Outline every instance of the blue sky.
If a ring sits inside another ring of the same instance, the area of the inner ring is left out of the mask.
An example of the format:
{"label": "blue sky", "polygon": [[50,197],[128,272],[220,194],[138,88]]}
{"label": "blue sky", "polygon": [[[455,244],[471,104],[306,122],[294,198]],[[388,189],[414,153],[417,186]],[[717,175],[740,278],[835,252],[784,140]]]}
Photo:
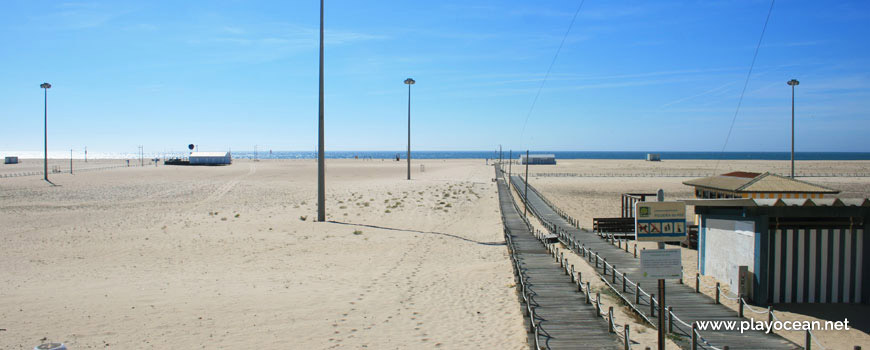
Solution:
{"label": "blue sky", "polygon": [[[412,89],[412,148],[422,150],[491,150],[501,143],[505,149],[711,151],[722,149],[770,3],[766,1],[586,1],[543,88],[524,131],[522,127],[539,86],[580,1],[337,1],[326,3],[326,150],[402,150],[406,144],[407,76],[418,80]],[[235,149],[314,150],[317,140],[318,1],[83,1],[4,1],[0,15],[0,118],[0,150],[42,150],[43,80],[54,84],[49,91],[49,149],[134,152],[140,143],[149,151],[181,150],[190,142],[211,150]],[[785,81],[797,78],[796,147],[798,151],[870,151],[868,112],[870,108],[870,2],[777,1],[726,151],[788,151],[791,91]]]}

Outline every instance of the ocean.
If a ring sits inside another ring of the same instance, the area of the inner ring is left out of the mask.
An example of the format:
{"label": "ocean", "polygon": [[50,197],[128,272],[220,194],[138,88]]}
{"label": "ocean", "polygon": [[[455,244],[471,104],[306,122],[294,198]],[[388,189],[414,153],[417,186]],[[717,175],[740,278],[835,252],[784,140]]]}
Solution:
{"label": "ocean", "polygon": [[[678,159],[702,159],[749,160],[790,160],[790,152],[649,152],[661,154],[661,160]],[[647,152],[619,151],[533,151],[529,154],[554,154],[557,159],[646,159]],[[477,159],[495,158],[499,156],[493,151],[412,151],[412,159]],[[232,151],[232,157],[238,159],[314,159],[317,155],[312,151],[276,151],[272,152],[260,150],[261,151]],[[397,154],[404,160],[406,151],[326,151],[326,158],[333,159],[390,159],[395,158]],[[796,160],[870,160],[870,152],[796,152]],[[138,152],[95,152],[88,152],[88,159],[139,159]],[[43,155],[41,151],[0,151],[0,156],[18,156],[22,159],[42,159]],[[145,158],[168,158],[187,155],[187,152],[159,153],[145,151]],[[71,153],[60,151],[49,151],[49,159],[69,159]],[[80,150],[75,150],[72,158],[83,159],[85,154]],[[506,149],[503,154],[506,159],[509,154]],[[519,152],[514,152],[514,157],[519,158]]]}
{"label": "ocean", "polygon": [[[790,152],[650,152],[660,154],[662,160],[675,159],[715,159],[738,160],[790,160]],[[646,159],[647,152],[603,151],[534,151],[529,154],[554,154],[557,159]],[[497,154],[492,151],[412,151],[412,159],[474,159],[497,158]],[[271,153],[267,151],[233,151],[233,158],[286,159],[312,159],[316,157],[315,152],[276,151]],[[795,160],[870,160],[870,152],[796,152]],[[404,160],[406,152],[402,151],[326,151],[325,157],[331,159],[348,159],[357,158],[386,159],[395,158],[397,154]],[[503,157],[508,158],[508,151],[503,151]],[[514,153],[514,157],[519,157],[519,153]]]}

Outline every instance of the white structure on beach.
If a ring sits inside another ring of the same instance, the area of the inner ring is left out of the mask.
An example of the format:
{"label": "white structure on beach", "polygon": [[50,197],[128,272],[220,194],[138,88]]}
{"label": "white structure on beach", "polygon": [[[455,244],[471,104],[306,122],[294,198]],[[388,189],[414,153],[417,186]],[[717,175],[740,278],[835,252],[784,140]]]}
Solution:
{"label": "white structure on beach", "polygon": [[232,163],[231,152],[191,152],[189,157],[189,161],[191,165],[228,165]]}
{"label": "white structure on beach", "polygon": [[[553,165],[556,164],[555,155],[553,154],[533,154],[528,156],[528,164],[549,164]],[[526,155],[520,155],[520,164],[527,164]]]}
{"label": "white structure on beach", "polygon": [[656,153],[648,153],[646,157],[646,160],[649,161],[661,161],[661,157],[660,154]]}
{"label": "white structure on beach", "polygon": [[17,156],[7,156],[6,155],[4,164],[18,164],[19,162],[19,160]]}

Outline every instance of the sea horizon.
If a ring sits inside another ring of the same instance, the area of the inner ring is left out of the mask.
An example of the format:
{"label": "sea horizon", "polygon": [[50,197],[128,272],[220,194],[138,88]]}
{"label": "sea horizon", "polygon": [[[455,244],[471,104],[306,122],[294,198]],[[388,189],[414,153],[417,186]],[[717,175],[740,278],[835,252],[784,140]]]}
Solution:
{"label": "sea horizon", "polygon": [[[620,160],[633,159],[644,160],[648,153],[660,154],[662,160],[790,160],[790,152],[722,152],[700,151],[550,151],[530,151],[530,154],[553,154],[558,159],[605,159]],[[495,151],[432,151],[422,150],[411,152],[412,159],[492,159],[500,157]],[[231,151],[233,159],[314,159],[318,155],[313,151],[260,151],[246,150],[244,151]],[[401,159],[405,159],[406,151],[326,151],[324,156],[328,159],[393,159],[398,155]],[[837,161],[870,160],[870,152],[795,152],[795,160],[826,160]],[[87,159],[139,159],[139,154],[134,152],[88,152]],[[45,154],[41,151],[0,151],[0,156],[16,156],[20,159],[42,159]],[[189,152],[145,152],[144,157],[149,159],[156,158],[162,159],[188,156]],[[70,159],[70,153],[62,151],[49,151],[49,159]],[[73,151],[72,159],[84,159],[84,151]],[[502,156],[507,159],[511,153],[503,150]],[[519,158],[521,152],[514,152],[513,158]]]}

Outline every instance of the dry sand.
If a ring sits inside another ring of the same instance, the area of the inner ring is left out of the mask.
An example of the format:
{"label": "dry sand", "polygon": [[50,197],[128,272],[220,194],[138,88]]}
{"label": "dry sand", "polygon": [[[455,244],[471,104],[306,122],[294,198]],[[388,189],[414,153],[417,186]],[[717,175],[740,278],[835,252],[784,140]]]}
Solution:
{"label": "dry sand", "polygon": [[[405,164],[391,161],[329,160],[327,166],[329,223],[316,223],[316,162],[310,160],[238,161],[227,167],[140,167],[51,175],[58,187],[49,186],[37,176],[0,179],[0,329],[0,349],[30,349],[46,340],[65,342],[72,349],[117,347],[125,349],[210,348],[295,348],[299,349],[362,348],[527,349],[526,337],[503,237],[492,170],[481,160],[427,160],[414,164],[412,181],[405,181]],[[124,161],[91,161],[88,166],[117,165]]]}
{"label": "dry sand", "polygon": [[[641,160],[559,160],[558,165],[542,165],[530,166],[529,173],[596,174],[615,174],[610,177],[564,177],[530,176],[530,183],[556,205],[578,220],[583,228],[592,229],[592,217],[619,217],[621,208],[620,193],[633,192],[653,193],[660,188],[664,190],[666,200],[692,199],[694,195],[692,188],[681,183],[693,177],[640,177],[615,175],[711,173],[716,168],[718,173],[740,170],[744,171],[789,173],[789,161],[721,161],[717,166],[716,161],[704,160],[668,160],[660,162],[648,162]],[[785,320],[825,320],[842,321],[846,316],[852,321],[862,321],[857,325],[862,328],[848,331],[815,331],[816,335],[825,347],[831,349],[851,349],[853,345],[870,345],[870,305],[832,304],[816,305],[788,306],[789,312],[784,311],[782,306],[776,313],[779,318]],[[799,179],[819,184],[843,191],[836,197],[847,198],[870,198],[870,177],[813,177]],[[870,161],[801,161],[796,163],[797,173],[867,173],[870,169]],[[698,257],[697,250],[682,249],[684,275],[688,284],[694,285],[694,277],[698,270]],[[701,276],[702,292],[712,296],[715,292],[716,279],[709,276]],[[799,344],[804,344],[804,333],[787,331],[780,334]],[[631,321],[630,313],[617,307],[617,320]],[[643,242],[637,248],[655,248],[655,243]],[[724,304],[736,310],[737,304],[722,298]],[[693,207],[687,208],[687,219],[693,220]],[[514,164],[513,172],[525,171],[524,167]],[[646,326],[632,324],[633,329],[641,329]],[[637,340],[644,342],[648,338],[644,337]],[[722,283],[727,292],[727,283]],[[610,303],[612,298],[603,298]]]}

